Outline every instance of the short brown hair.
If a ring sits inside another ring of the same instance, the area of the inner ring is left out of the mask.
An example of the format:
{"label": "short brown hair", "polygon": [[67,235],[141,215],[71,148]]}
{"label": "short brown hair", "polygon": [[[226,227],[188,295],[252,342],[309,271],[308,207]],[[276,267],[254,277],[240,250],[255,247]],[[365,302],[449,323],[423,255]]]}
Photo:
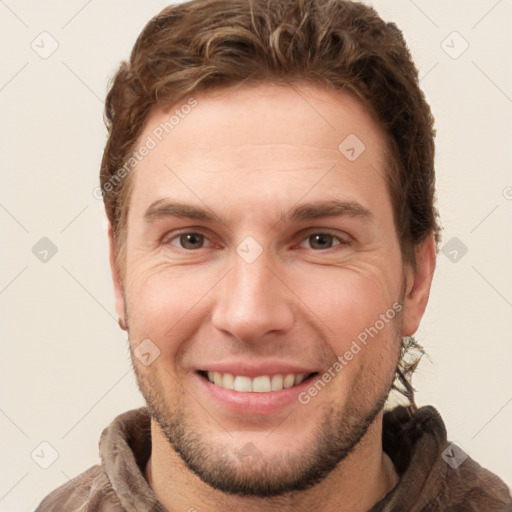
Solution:
{"label": "short brown hair", "polygon": [[357,95],[387,134],[389,154],[388,186],[393,206],[395,223],[404,261],[415,264],[414,247],[433,233],[439,242],[439,229],[434,201],[434,123],[430,109],[419,86],[418,73],[401,32],[394,24],[384,22],[373,8],[360,3],[344,0],[193,0],[165,8],[146,25],[136,41],[129,60],[121,63],[106,99],[105,118],[109,134],[101,165],[100,179],[107,216],[113,228],[118,264],[123,265],[125,254],[126,223],[132,178],[126,167],[153,107],[165,103],[171,105],[195,91],[226,87],[238,84],[265,82],[286,83],[303,82],[349,91]]}

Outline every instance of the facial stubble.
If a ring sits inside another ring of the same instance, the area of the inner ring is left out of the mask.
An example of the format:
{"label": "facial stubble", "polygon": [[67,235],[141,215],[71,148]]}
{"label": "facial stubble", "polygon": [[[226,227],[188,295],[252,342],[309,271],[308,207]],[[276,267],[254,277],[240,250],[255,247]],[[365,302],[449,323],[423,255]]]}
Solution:
{"label": "facial stubble", "polygon": [[[231,442],[213,444],[211,437],[195,429],[193,419],[187,416],[187,401],[197,401],[178,385],[175,400],[166,400],[165,388],[151,367],[144,368],[131,357],[139,388],[146,402],[150,415],[159,427],[175,453],[179,455],[186,466],[204,482],[210,486],[228,494],[249,497],[270,498],[308,489],[325,479],[358,445],[383,408],[392,387],[394,375],[382,375],[378,382],[365,382],[364,375],[360,375],[354,380],[347,403],[338,407],[330,403],[316,429],[303,442],[304,448],[293,453],[285,453],[269,456],[256,449],[255,456],[241,457],[238,452],[240,446],[233,447],[233,436],[226,432],[226,436]],[[401,347],[401,314],[393,320],[392,330],[395,340],[373,340],[378,343],[390,343],[388,347]],[[375,392],[361,401],[363,387],[375,387]],[[296,403],[300,415],[302,407],[306,412],[307,405]],[[276,429],[276,433],[286,425],[286,420]],[[401,353],[398,349],[396,367]]]}

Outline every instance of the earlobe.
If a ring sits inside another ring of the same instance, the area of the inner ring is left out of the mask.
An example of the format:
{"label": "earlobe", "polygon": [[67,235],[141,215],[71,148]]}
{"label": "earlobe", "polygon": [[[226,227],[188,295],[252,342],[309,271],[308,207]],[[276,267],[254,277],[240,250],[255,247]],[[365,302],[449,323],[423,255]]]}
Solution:
{"label": "earlobe", "polygon": [[109,221],[108,231],[109,247],[109,259],[114,289],[115,299],[115,306],[118,317],[118,322],[121,329],[126,330],[125,307],[123,290],[122,277],[118,267],[112,226]]}
{"label": "earlobe", "polygon": [[416,270],[411,268],[408,276],[406,293],[404,299],[404,308],[402,328],[402,336],[412,336],[417,330],[427,306],[436,262],[436,246],[434,234],[431,234],[415,248],[416,262]]}

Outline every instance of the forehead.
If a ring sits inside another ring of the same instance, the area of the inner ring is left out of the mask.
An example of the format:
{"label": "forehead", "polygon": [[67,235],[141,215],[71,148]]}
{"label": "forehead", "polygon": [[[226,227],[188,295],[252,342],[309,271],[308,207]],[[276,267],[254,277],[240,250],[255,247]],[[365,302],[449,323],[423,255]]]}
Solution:
{"label": "forehead", "polygon": [[314,191],[339,191],[352,196],[356,187],[359,191],[377,188],[385,193],[386,146],[384,133],[361,102],[351,93],[303,84],[290,86],[259,84],[193,94],[170,107],[159,106],[152,111],[137,146],[152,146],[135,169],[133,193],[134,207],[147,205],[169,193],[191,196],[191,187],[210,196],[233,195],[234,189],[248,203],[265,198],[296,200],[308,188]]}

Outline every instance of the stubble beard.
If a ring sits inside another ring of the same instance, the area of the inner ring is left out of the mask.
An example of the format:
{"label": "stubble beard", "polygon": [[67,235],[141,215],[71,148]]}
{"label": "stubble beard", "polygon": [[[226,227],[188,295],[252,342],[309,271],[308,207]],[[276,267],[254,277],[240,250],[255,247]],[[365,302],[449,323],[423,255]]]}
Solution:
{"label": "stubble beard", "polygon": [[[165,436],[173,450],[179,455],[187,467],[209,486],[228,494],[249,497],[268,498],[282,496],[295,491],[304,491],[324,480],[356,447],[382,410],[392,387],[394,376],[378,383],[359,381],[352,386],[354,396],[349,395],[348,403],[341,407],[330,406],[325,412],[323,419],[311,435],[302,442],[305,448],[294,453],[269,456],[261,453],[251,457],[241,457],[236,453],[240,447],[212,443],[211,438],[196,429],[192,418],[187,417],[186,409],[187,393],[183,392],[173,401],[166,401],[164,389],[156,375],[149,370],[143,373],[134,361],[133,365],[139,388],[145,400],[150,414]],[[377,388],[378,392],[362,401],[361,389],[367,386]],[[297,407],[308,407],[297,402]],[[396,328],[392,330],[397,334],[400,330]],[[279,427],[274,433],[279,436]]]}

